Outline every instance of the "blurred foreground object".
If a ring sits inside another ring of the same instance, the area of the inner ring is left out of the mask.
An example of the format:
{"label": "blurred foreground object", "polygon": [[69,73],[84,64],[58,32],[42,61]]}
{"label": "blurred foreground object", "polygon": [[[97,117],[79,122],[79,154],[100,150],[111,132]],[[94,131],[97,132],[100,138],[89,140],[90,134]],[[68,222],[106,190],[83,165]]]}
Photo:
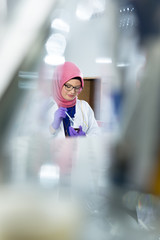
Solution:
{"label": "blurred foreground object", "polygon": [[64,240],[69,240],[77,238],[78,231],[81,227],[80,226],[82,223],[82,214],[80,213],[80,209],[77,202],[66,198],[61,199],[54,193],[44,196],[43,192],[37,191],[31,191],[19,189],[5,188],[6,189],[1,188],[0,191],[1,195],[0,206],[0,223],[1,227],[0,234],[0,238],[4,240],[22,240],[37,239],[47,240],[51,239]]}
{"label": "blurred foreground object", "polygon": [[138,30],[140,38],[141,43],[144,44],[148,39],[152,39],[154,37],[158,37],[158,36],[160,33],[160,23],[159,25],[160,19],[160,1],[158,0],[151,0],[153,1],[147,0],[131,0],[130,2],[134,5],[136,12],[138,20]]}
{"label": "blurred foreground object", "polygon": [[[133,99],[129,96],[126,100],[126,110],[123,123],[122,124],[122,133],[113,154],[113,163],[111,169],[111,176],[112,180],[115,184],[128,189],[137,189],[143,192],[159,195],[160,193],[160,125],[159,127],[160,117],[159,107],[160,101],[159,93],[160,85],[160,70],[159,66],[160,58],[160,37],[159,39],[160,31],[159,23],[160,13],[160,0],[148,1],[142,1],[133,0],[132,3],[135,8],[137,19],[137,28],[139,35],[139,41],[141,49],[145,52],[146,60],[142,75],[140,78],[140,87],[134,90]],[[129,107],[127,101],[132,103]]]}

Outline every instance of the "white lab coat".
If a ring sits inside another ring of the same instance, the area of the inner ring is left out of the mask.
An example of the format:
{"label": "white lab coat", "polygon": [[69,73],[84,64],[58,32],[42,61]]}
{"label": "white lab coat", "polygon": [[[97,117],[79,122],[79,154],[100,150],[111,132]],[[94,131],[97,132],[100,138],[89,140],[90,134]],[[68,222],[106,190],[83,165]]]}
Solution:
{"label": "white lab coat", "polygon": [[[82,126],[82,130],[86,133],[87,136],[95,135],[99,135],[100,133],[100,129],[95,118],[94,113],[92,109],[88,103],[86,101],[77,99],[76,107],[76,111],[74,119],[74,126],[72,127],[79,127],[80,125]],[[54,115],[56,111],[58,108],[57,104],[53,100],[52,104],[53,104],[49,110],[49,119],[50,125],[51,125],[54,119]],[[61,137],[64,138],[65,136],[63,124],[63,121],[62,121],[59,128],[55,131],[52,132],[52,135],[57,137]]]}

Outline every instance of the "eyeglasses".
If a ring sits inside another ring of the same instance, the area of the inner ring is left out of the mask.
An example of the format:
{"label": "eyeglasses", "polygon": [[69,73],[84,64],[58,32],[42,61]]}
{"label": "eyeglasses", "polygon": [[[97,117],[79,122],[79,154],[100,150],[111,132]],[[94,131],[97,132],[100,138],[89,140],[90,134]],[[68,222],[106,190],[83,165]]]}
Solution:
{"label": "eyeglasses", "polygon": [[75,87],[69,84],[64,84],[65,88],[67,91],[71,91],[73,89],[76,91],[74,92],[79,92],[80,91],[82,87],[80,86]]}

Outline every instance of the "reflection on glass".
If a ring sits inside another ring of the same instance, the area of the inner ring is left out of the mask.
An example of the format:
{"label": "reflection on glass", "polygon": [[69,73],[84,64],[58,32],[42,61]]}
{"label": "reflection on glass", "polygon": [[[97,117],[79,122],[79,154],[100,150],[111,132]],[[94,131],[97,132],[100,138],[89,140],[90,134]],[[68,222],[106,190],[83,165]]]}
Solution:
{"label": "reflection on glass", "polygon": [[59,174],[59,170],[58,166],[54,165],[45,164],[41,166],[39,175],[40,179],[40,183],[44,186],[48,187],[49,186],[53,186],[58,184],[59,178],[60,177]]}

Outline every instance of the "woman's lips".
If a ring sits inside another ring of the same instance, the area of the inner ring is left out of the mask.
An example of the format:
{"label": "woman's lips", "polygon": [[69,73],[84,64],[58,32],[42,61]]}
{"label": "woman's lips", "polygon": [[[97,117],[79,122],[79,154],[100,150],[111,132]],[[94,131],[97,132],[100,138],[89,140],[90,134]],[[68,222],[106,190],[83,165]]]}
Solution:
{"label": "woman's lips", "polygon": [[73,95],[68,95],[68,97],[73,98],[75,96]]}

